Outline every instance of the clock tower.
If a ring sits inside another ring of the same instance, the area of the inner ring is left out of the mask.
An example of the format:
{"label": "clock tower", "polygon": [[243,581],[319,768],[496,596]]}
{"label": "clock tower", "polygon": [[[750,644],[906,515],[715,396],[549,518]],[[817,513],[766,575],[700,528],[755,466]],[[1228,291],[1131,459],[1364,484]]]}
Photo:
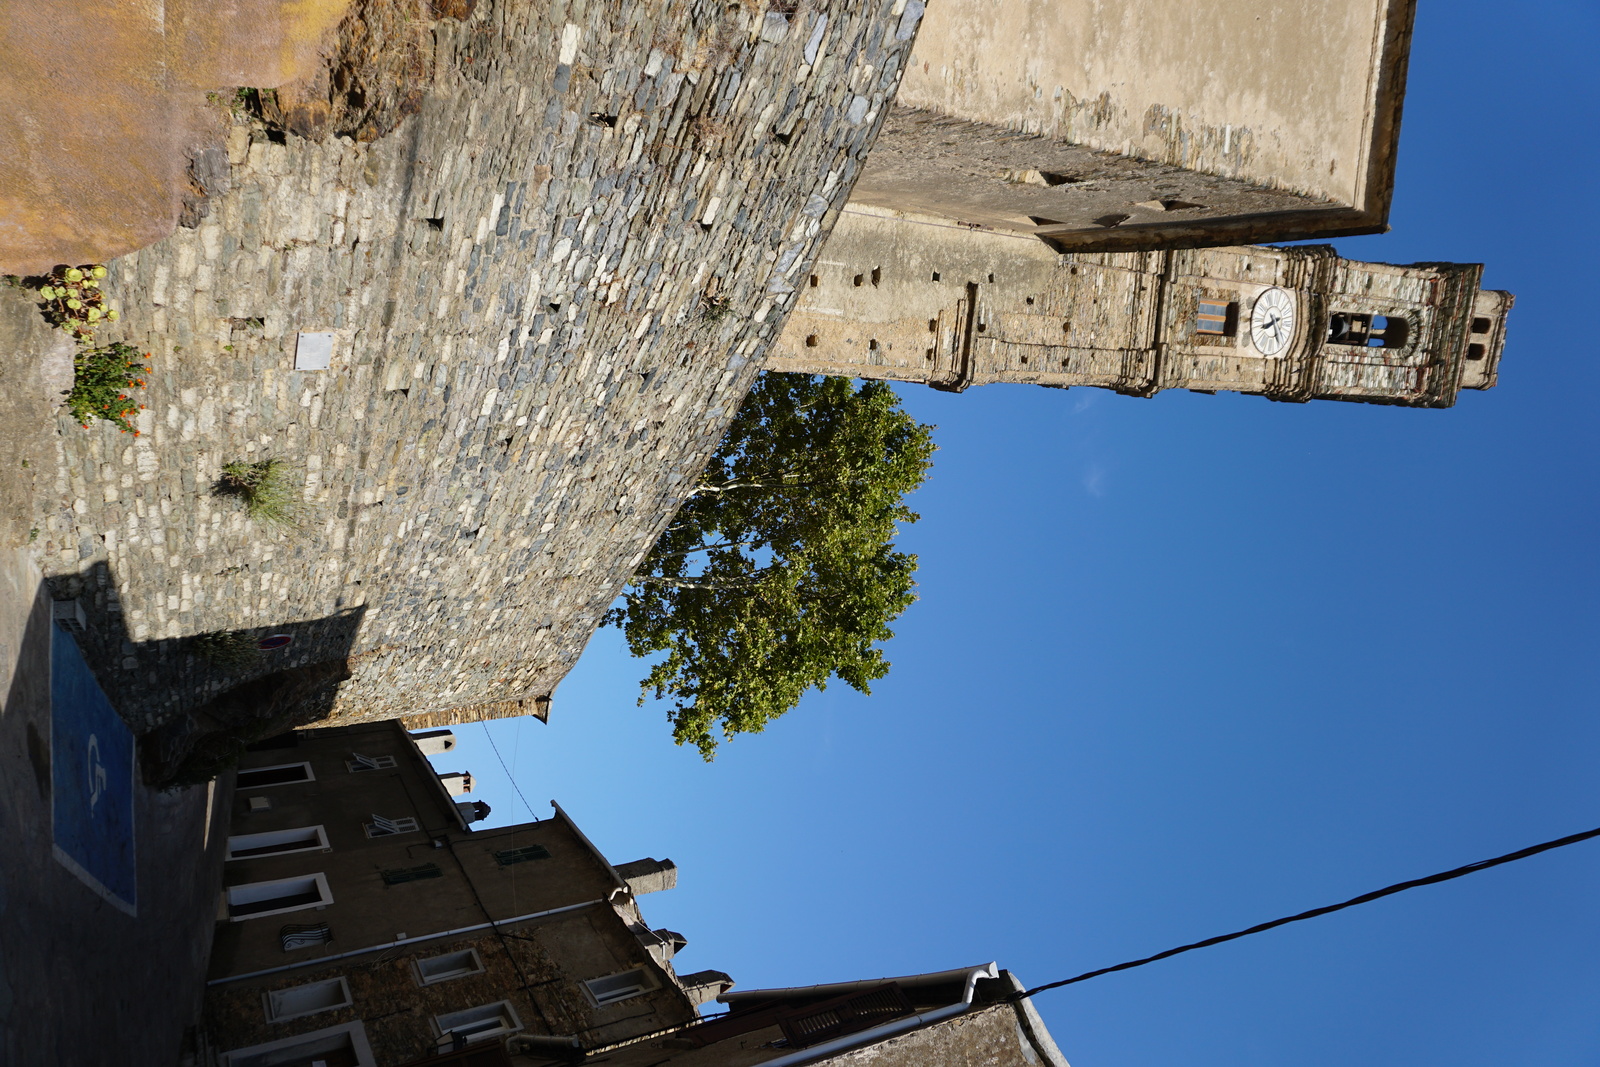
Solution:
{"label": "clock tower", "polygon": [[1461,389],[1486,389],[1495,385],[1511,294],[1479,288],[1482,265],[1429,263],[1400,266],[1342,259],[1329,247],[1234,247],[1145,252],[1058,254],[1039,241],[899,214],[851,209],[841,218],[766,365],[771,370],[915,381],[951,391],[993,382],[1102,387],[1144,397],[1173,387],[1203,392],[1236,391],[1292,402],[1322,399],[1428,407],[1451,407]]}

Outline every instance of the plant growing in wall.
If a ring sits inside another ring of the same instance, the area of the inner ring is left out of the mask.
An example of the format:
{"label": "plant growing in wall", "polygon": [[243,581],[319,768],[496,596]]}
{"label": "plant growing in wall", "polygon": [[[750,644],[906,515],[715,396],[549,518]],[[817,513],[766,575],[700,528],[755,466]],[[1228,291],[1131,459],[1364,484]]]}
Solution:
{"label": "plant growing in wall", "polygon": [[141,408],[132,395],[134,390],[144,387],[150,367],[141,361],[141,353],[129,344],[117,343],[99,348],[79,348],[74,358],[74,382],[65,404],[81,426],[87,427],[92,419],[101,419],[112,423],[125,433],[139,435],[132,421]]}
{"label": "plant growing in wall", "polygon": [[248,516],[254,521],[266,524],[292,526],[298,523],[302,511],[299,497],[300,481],[294,467],[286,461],[275,457],[257,461],[235,461],[224,465],[213,491],[218,495],[233,497],[241,501]]}
{"label": "plant growing in wall", "polygon": [[768,721],[794,707],[805,693],[837,677],[863,693],[889,670],[878,644],[892,636],[888,625],[913,602],[916,557],[893,549],[898,525],[918,520],[903,499],[924,481],[934,449],[930,426],[918,424],[904,411],[887,383],[767,373],[755,385],[691,495],[651,551],[604,622],[621,627],[633,654],[643,657],[665,653],[641,680],[641,698],[671,699],[674,738],[712,759],[721,736],[760,731]]}
{"label": "plant growing in wall", "polygon": [[76,267],[60,266],[47,275],[37,290],[44,303],[44,314],[51,323],[67,332],[80,342],[86,342],[100,323],[118,321],[119,311],[106,308],[101,284],[108,272],[104,265],[88,264]]}

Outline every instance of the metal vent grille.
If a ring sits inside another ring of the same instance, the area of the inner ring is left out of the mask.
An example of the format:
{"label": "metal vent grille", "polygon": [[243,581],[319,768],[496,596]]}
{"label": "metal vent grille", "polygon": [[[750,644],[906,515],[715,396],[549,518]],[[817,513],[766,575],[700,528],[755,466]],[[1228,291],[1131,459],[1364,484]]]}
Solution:
{"label": "metal vent grille", "polygon": [[898,984],[890,983],[783,1014],[776,1020],[791,1047],[802,1048],[840,1036],[867,1029],[889,1020],[911,1014],[914,1009]]}

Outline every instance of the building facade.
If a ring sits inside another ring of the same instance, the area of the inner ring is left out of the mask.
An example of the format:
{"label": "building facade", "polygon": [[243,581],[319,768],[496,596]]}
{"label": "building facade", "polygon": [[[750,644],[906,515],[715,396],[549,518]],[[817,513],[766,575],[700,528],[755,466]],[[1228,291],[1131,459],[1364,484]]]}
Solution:
{"label": "building facade", "polygon": [[1120,251],[1323,238],[1386,229],[1416,0],[1188,0],[1024,0],[998,5],[980,0],[943,0],[928,6],[900,90],[852,197],[853,203],[916,212],[1043,238],[1063,251]]}
{"label": "building facade", "polygon": [[[704,1018],[669,1033],[649,1035],[610,1048],[595,1049],[568,1063],[612,1067],[793,1067],[812,1065],[895,1067],[1069,1067],[1014,976],[990,964],[922,975],[725,994],[719,998],[728,1011],[719,1017]],[[538,1056],[541,1051],[512,1041],[509,1048],[529,1053],[513,1059],[530,1067],[547,1067],[561,1061]]]}
{"label": "building facade", "polygon": [[1236,247],[1142,252],[1059,254],[1030,237],[950,226],[932,217],[853,209],[838,225],[767,365],[770,370],[921,382],[950,391],[992,382],[1101,387],[1144,397],[1169,388],[1250,393],[1287,401],[1326,399],[1448,408],[1462,389],[1486,389],[1495,385],[1512,294],[1480,289],[1481,265],[1432,263],[1401,266],[1345,260],[1326,247]]}
{"label": "building facade", "polygon": [[[648,929],[639,912],[636,896],[675,885],[676,869],[669,859],[612,866],[558,806],[549,819],[488,830],[472,828],[487,808],[449,792],[413,739],[395,722],[384,722],[288,734],[247,752],[238,772],[206,1004],[207,1038],[219,1067],[270,1067],[306,1063],[387,1067],[461,1046],[475,1049],[501,1043],[508,1036],[564,1034],[595,1048],[695,1021],[699,1004],[727,991],[732,982],[720,971],[678,976],[671,959],[686,940],[672,931]],[[437,731],[420,739],[434,751],[448,751],[445,739]]]}

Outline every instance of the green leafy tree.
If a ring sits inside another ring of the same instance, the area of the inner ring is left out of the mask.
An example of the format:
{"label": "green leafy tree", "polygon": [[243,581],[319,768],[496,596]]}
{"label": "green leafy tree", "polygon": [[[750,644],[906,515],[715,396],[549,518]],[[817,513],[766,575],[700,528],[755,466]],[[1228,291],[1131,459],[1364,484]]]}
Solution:
{"label": "green leafy tree", "polygon": [[934,449],[930,427],[913,422],[886,383],[766,373],[751,391],[691,495],[631,580],[622,601],[604,620],[623,629],[631,651],[641,658],[665,653],[641,682],[641,706],[649,694],[674,703],[669,714],[677,743],[693,743],[707,761],[715,755],[718,725],[724,738],[760,729],[836,676],[863,693],[890,668],[877,644],[893,636],[888,625],[914,601],[915,556],[893,550],[897,525],[918,520],[902,499],[924,481]]}

